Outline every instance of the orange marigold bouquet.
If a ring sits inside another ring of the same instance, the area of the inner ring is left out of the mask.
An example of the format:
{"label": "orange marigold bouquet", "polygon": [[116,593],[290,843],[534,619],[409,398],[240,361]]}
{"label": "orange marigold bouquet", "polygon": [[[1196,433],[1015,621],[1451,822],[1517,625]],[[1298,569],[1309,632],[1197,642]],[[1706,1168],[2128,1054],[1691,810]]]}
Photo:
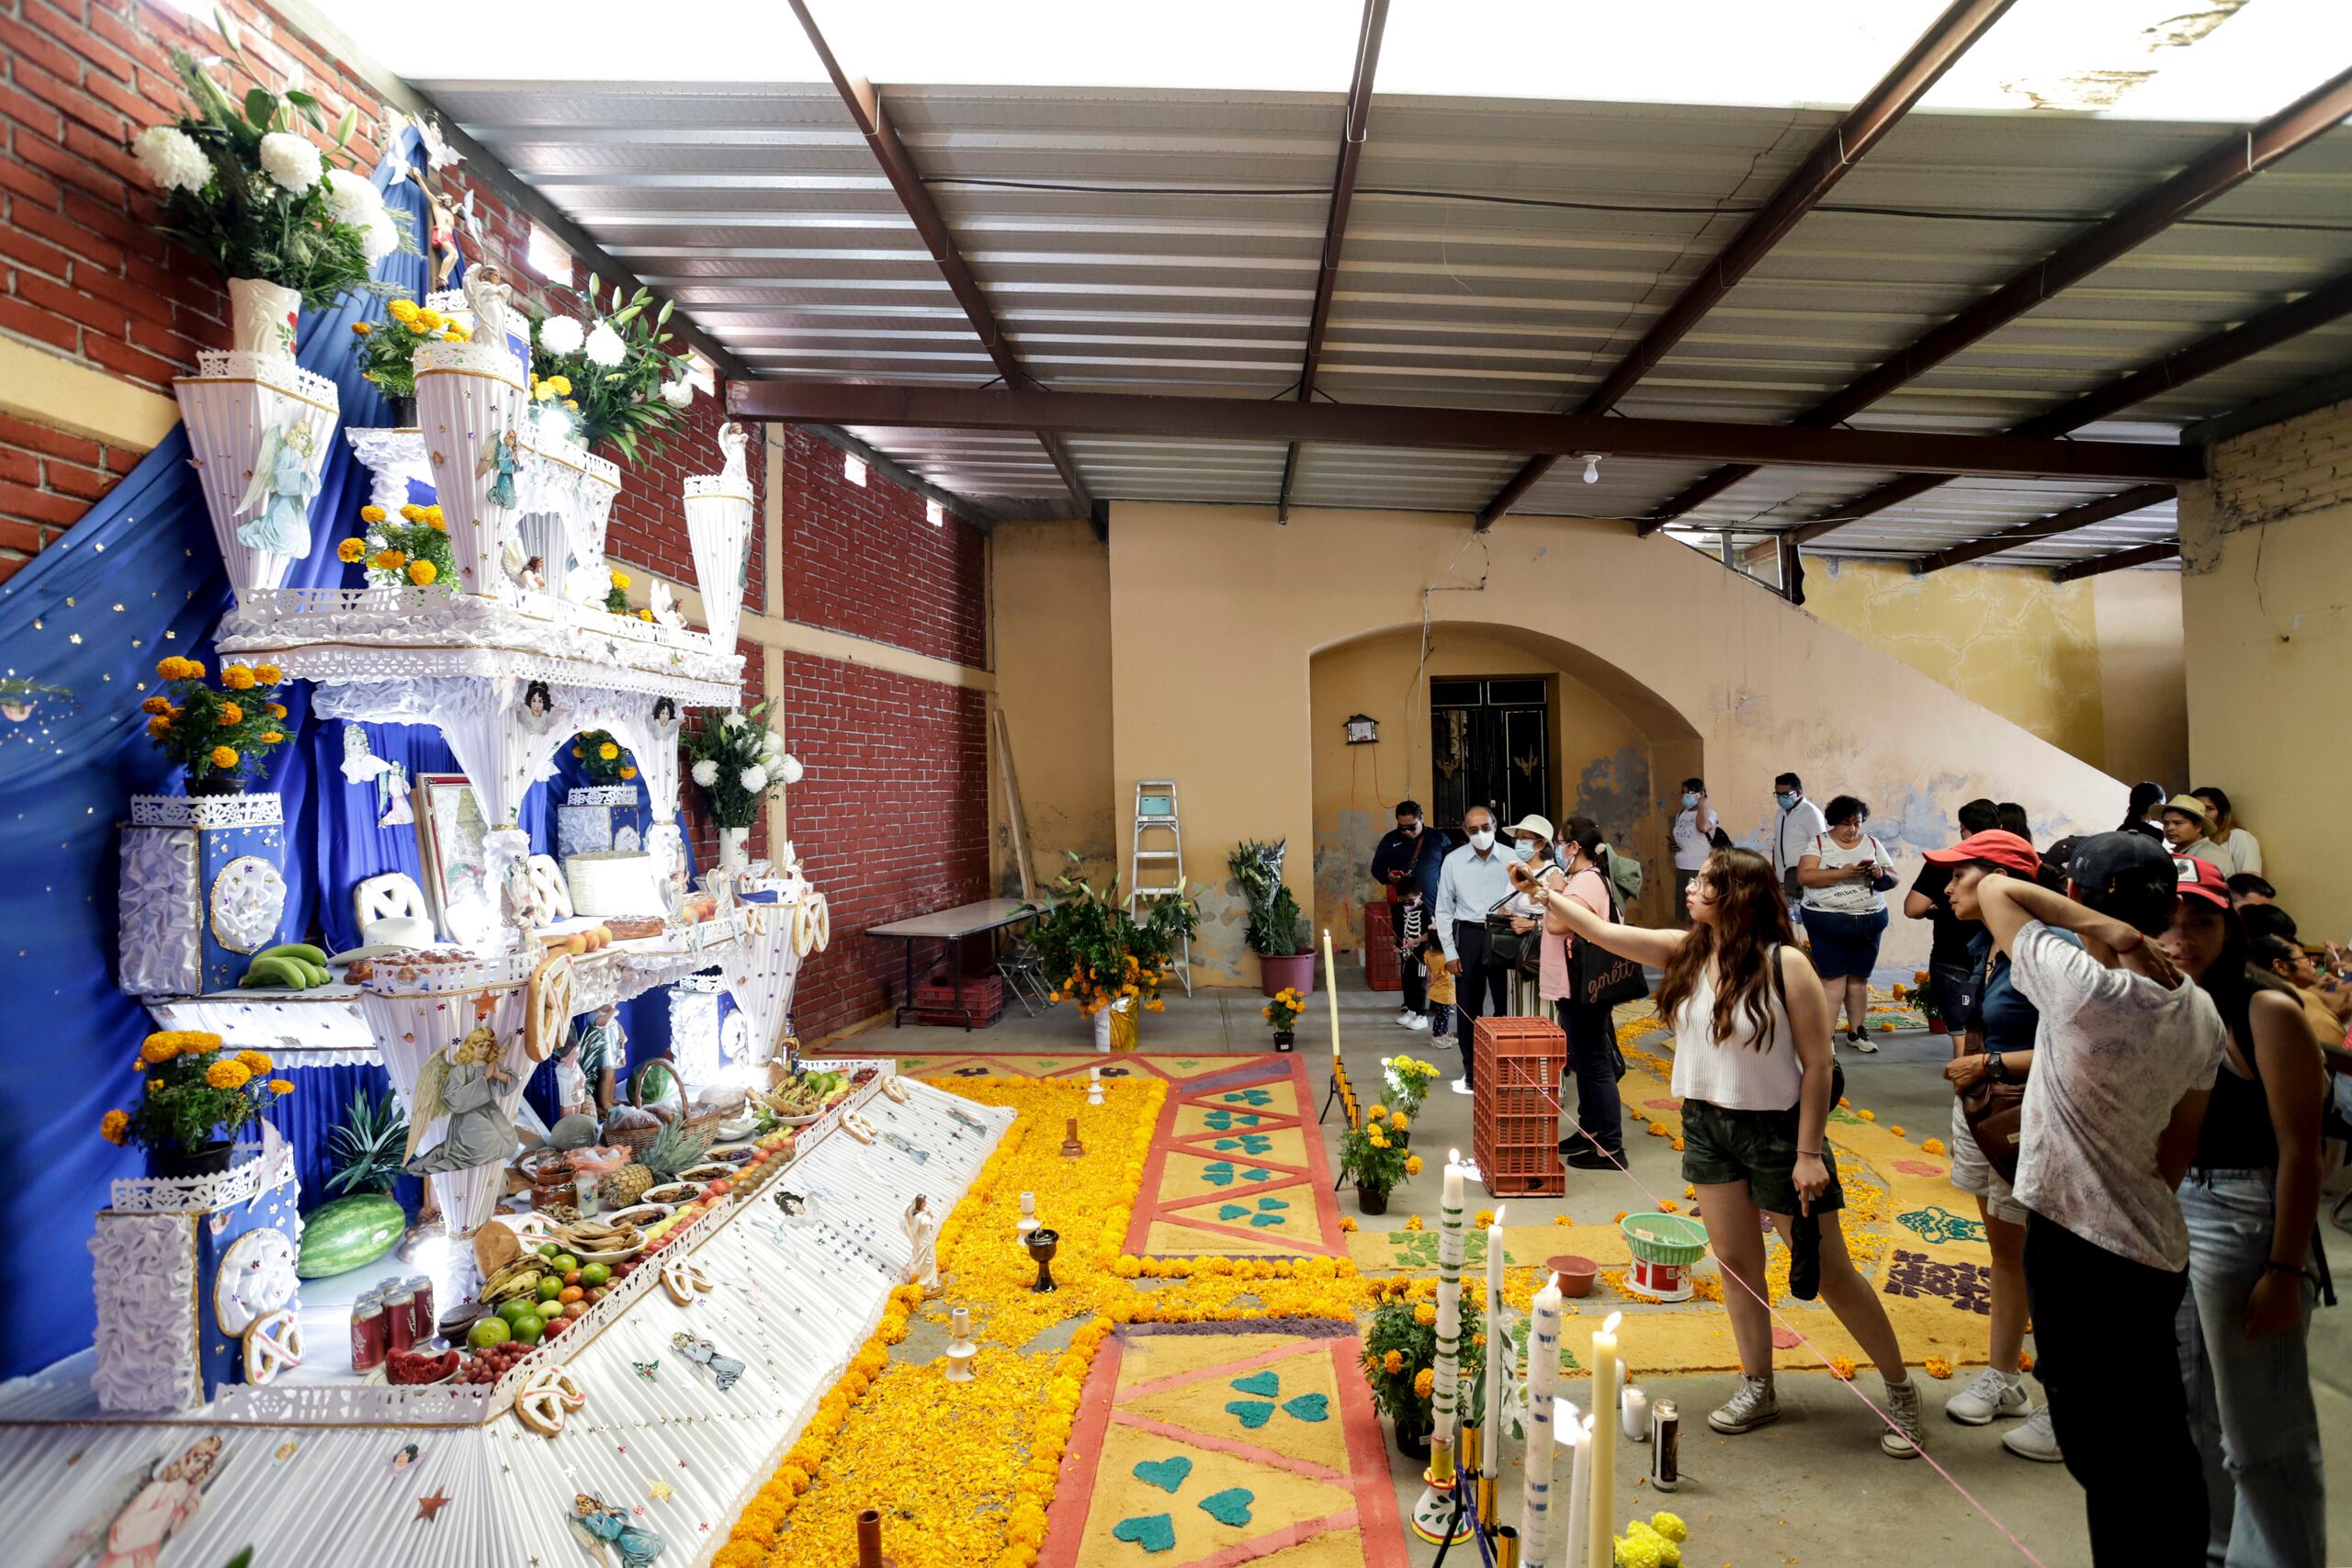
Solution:
{"label": "orange marigold bouquet", "polygon": [[145,1092],[131,1110],[111,1109],[101,1117],[100,1134],[118,1145],[136,1145],[153,1152],[194,1154],[235,1139],[239,1132],[294,1089],[291,1081],[274,1076],[272,1061],[266,1054],[249,1049],[228,1053],[220,1035],[198,1031],[163,1031],[147,1035],[131,1066],[141,1077]]}
{"label": "orange marigold bouquet", "polygon": [[207,682],[207,667],[198,660],[170,655],[154,667],[165,690],[142,701],[147,734],[160,750],[185,770],[190,795],[236,794],[270,748],[285,743],[288,709],[276,699],[284,676],[275,665],[232,663],[221,669],[217,685]]}

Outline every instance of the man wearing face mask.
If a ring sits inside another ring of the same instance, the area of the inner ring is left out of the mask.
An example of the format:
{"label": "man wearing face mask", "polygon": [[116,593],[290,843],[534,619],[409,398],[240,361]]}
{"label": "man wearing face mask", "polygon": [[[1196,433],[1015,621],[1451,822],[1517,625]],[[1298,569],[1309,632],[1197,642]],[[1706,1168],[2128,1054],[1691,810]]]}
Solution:
{"label": "man wearing face mask", "polygon": [[1671,831],[1675,873],[1674,907],[1678,922],[1690,925],[1686,896],[1689,884],[1693,881],[1715,848],[1714,836],[1721,831],[1718,815],[1709,803],[1703,780],[1693,776],[1683,782],[1680,810],[1673,821]]}
{"label": "man wearing face mask", "polygon": [[1403,997],[1397,1022],[1408,1028],[1428,1028],[1427,984],[1419,955],[1421,936],[1420,922],[1433,915],[1442,863],[1449,844],[1444,833],[1426,828],[1419,802],[1409,799],[1398,802],[1395,813],[1396,828],[1379,840],[1370,864],[1371,876],[1385,889],[1396,920]]}
{"label": "man wearing face mask", "polygon": [[1474,1025],[1489,1009],[1499,1016],[1505,1011],[1510,976],[1507,968],[1487,964],[1485,913],[1513,893],[1510,876],[1513,854],[1497,847],[1494,816],[1485,806],[1472,806],[1463,816],[1467,842],[1446,855],[1440,874],[1435,917],[1437,931],[1451,973],[1457,976],[1458,1041],[1464,1074],[1453,1087],[1455,1093],[1470,1095],[1475,1082]]}
{"label": "man wearing face mask", "polygon": [[1802,924],[1802,889],[1797,881],[1797,866],[1815,838],[1827,832],[1827,824],[1820,808],[1804,796],[1801,777],[1793,773],[1782,773],[1775,779],[1775,800],[1780,813],[1773,841],[1773,866],[1781,880],[1792,924]]}

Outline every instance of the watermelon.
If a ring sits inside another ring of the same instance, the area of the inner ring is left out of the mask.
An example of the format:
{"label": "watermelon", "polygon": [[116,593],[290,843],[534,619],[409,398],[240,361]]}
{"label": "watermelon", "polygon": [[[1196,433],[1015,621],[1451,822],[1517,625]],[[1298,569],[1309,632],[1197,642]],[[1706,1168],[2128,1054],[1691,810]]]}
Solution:
{"label": "watermelon", "polygon": [[297,1274],[304,1280],[331,1277],[356,1269],[384,1256],[401,1241],[408,1222],[401,1205],[387,1193],[363,1193],[331,1201],[304,1215]]}

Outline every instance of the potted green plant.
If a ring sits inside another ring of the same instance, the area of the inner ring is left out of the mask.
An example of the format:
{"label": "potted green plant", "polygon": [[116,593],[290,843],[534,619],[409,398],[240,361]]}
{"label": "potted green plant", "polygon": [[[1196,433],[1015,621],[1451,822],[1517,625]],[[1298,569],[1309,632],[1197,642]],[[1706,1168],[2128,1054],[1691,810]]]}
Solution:
{"label": "potted green plant", "polygon": [[1383,1059],[1384,1083],[1380,1102],[1393,1112],[1410,1117],[1418,1117],[1430,1089],[1441,1074],[1434,1064],[1400,1055],[1395,1057]]}
{"label": "potted green plant", "polygon": [[227,1171],[240,1130],[259,1121],[266,1111],[294,1089],[288,1080],[271,1077],[272,1063],[265,1054],[250,1050],[225,1054],[220,1035],[196,1031],[164,1031],[146,1036],[134,1066],[141,1077],[145,1092],[132,1110],[111,1109],[101,1118],[100,1134],[115,1145],[146,1149],[153,1176],[181,1179]]}
{"label": "potted green plant", "polygon": [[1387,1124],[1387,1113],[1376,1105],[1361,1124],[1349,1128],[1340,1138],[1340,1166],[1342,1177],[1356,1185],[1360,1210],[1366,1214],[1385,1214],[1390,1191],[1399,1182],[1421,1169],[1420,1157],[1408,1154],[1405,1140],[1395,1135]]}
{"label": "potted green plant", "polygon": [[337,545],[338,558],[348,564],[365,564],[368,585],[376,588],[414,586],[452,593],[458,581],[454,555],[441,505],[407,503],[399,508],[397,522],[383,507],[370,503],[359,508],[362,534],[345,537]]}
{"label": "potted green plant", "polygon": [[[1098,1051],[1135,1049],[1141,1012],[1165,1010],[1159,993],[1179,947],[1198,932],[1196,897],[1185,886],[1148,899],[1139,920],[1119,897],[1117,878],[1099,890],[1070,869],[1056,882],[1057,902],[1043,911],[1033,929],[1033,940],[1055,1000],[1072,999],[1094,1026]],[[1072,852],[1068,857],[1075,867],[1080,858]]]}
{"label": "potted green plant", "polygon": [[[1399,1451],[1412,1458],[1425,1458],[1433,1420],[1437,1313],[1431,1301],[1413,1298],[1408,1280],[1398,1277],[1374,1309],[1364,1339],[1364,1369],[1376,1407],[1391,1420]],[[1456,1359],[1464,1399],[1475,1399],[1484,1386],[1485,1339],[1471,1327],[1476,1319],[1465,1293]]]}
{"label": "potted green plant", "polygon": [[1228,856],[1228,868],[1250,908],[1244,934],[1246,945],[1261,958],[1261,993],[1271,998],[1287,987],[1304,997],[1314,993],[1315,958],[1311,949],[1303,950],[1301,932],[1305,923],[1303,912],[1282,878],[1287,840],[1272,841],[1244,840]]}
{"label": "potted green plant", "polygon": [[352,329],[363,378],[374,384],[391,406],[390,420],[394,428],[414,428],[417,424],[414,360],[417,350],[432,342],[466,342],[469,334],[463,325],[406,298],[391,299],[384,321],[353,322]]}

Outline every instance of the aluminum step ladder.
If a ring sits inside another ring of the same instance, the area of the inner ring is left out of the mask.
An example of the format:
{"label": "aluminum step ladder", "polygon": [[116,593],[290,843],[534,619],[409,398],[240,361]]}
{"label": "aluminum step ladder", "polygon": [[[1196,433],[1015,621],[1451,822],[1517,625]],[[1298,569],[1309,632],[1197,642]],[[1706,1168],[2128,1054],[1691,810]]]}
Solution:
{"label": "aluminum step ladder", "polygon": [[[1183,890],[1183,876],[1181,824],[1174,780],[1141,780],[1136,783],[1126,907],[1131,917],[1136,914],[1137,901]],[[1188,998],[1191,994],[1189,939],[1182,938],[1172,965]]]}

